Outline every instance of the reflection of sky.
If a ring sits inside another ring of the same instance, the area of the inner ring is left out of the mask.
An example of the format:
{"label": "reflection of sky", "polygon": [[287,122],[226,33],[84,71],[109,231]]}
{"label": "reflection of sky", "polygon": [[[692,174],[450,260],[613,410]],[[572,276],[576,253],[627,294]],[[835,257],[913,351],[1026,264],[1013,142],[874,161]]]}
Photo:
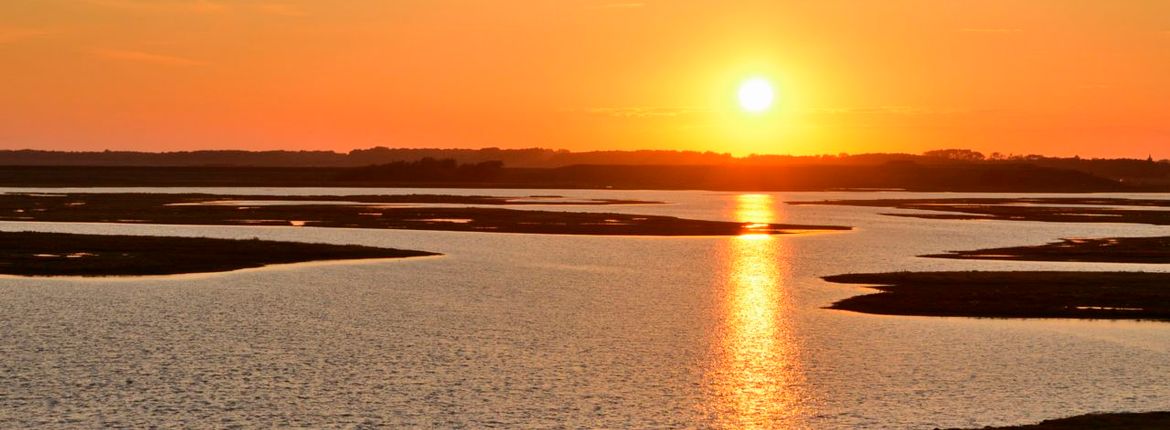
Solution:
{"label": "reflection of sky", "polygon": [[[798,394],[790,390],[799,377],[794,361],[794,346],[786,313],[789,303],[781,284],[783,265],[785,261],[784,249],[774,236],[763,234],[745,234],[732,239],[728,270],[731,277],[724,304],[725,334],[720,345],[715,384],[716,404],[711,407],[720,425],[731,428],[773,428],[796,414]],[[738,196],[735,217],[737,221],[748,223],[769,223],[775,221],[774,202],[771,195],[746,194]]]}

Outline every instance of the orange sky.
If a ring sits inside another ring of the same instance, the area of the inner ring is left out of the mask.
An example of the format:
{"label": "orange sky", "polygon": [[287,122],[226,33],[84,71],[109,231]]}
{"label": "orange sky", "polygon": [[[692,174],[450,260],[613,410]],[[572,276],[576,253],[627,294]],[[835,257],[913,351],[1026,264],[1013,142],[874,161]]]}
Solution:
{"label": "orange sky", "polygon": [[[0,7],[0,148],[172,150],[197,149],[325,149],[341,151],[378,145],[400,147],[542,147],[572,149],[693,149],[736,153],[918,152],[945,147],[964,147],[989,152],[1170,158],[1170,1],[1160,0],[917,0],[724,1],[720,0],[343,0],[3,0]],[[757,75],[775,84],[779,103],[764,115],[745,114],[734,104],[737,83]]]}

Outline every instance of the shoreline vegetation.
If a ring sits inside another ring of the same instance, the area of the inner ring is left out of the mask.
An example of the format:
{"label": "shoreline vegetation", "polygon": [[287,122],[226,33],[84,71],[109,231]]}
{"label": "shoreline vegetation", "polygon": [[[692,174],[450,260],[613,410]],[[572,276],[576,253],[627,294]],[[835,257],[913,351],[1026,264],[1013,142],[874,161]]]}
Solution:
{"label": "shoreline vegetation", "polygon": [[1135,413],[1094,413],[1065,418],[1045,420],[1036,424],[995,427],[984,427],[980,429],[949,429],[953,430],[1085,430],[1089,429],[1098,430],[1161,430],[1170,428],[1170,412],[1139,412]]}
{"label": "shoreline vegetation", "polygon": [[920,256],[931,258],[1024,261],[1070,262],[1136,263],[1151,264],[1170,264],[1170,237],[1119,237],[1117,238],[1070,238],[1042,245],[993,248],[965,251],[948,251],[942,254],[930,254]]}
{"label": "shoreline vegetation", "polygon": [[882,215],[930,219],[967,220],[1029,221],[1087,223],[1134,223],[1170,226],[1170,200],[1151,199],[1103,198],[1059,198],[964,198],[908,199],[836,200],[787,202],[794,205],[828,205],[873,207],[940,212],[946,212],[939,214],[907,213],[885,213]]}
{"label": "shoreline vegetation", "polygon": [[384,259],[441,255],[431,252],[351,245],[273,241],[253,239],[249,240],[179,237],[110,235],[28,232],[0,232],[0,274],[32,277],[69,276],[93,277],[167,275],[221,272],[279,264],[362,259]]}
{"label": "shoreline vegetation", "polygon": [[[739,157],[726,153],[665,150],[619,150],[575,152],[542,148],[503,149],[407,148],[375,147],[344,152],[209,150],[172,152],[0,150],[0,169],[0,186],[48,186],[52,183],[76,186],[155,186],[235,183],[239,186],[327,186],[341,182],[378,182],[360,186],[386,186],[392,182],[405,186],[450,186],[496,188],[603,188],[730,189],[756,191],[898,188],[916,191],[1060,191],[1077,192],[1119,190],[1140,191],[1170,191],[1170,160],[1138,159],[1097,159],[1020,154],[984,153],[967,149],[937,149],[920,154],[896,153],[841,154],[801,156],[757,154]],[[134,168],[154,169],[149,176]],[[83,173],[69,170],[82,166]]]}
{"label": "shoreline vegetation", "polygon": [[864,285],[880,292],[847,298],[832,304],[827,308],[874,314],[891,315],[952,317],[1121,319],[1170,321],[1170,273],[1124,272],[1055,272],[1033,271],[990,272],[978,271],[953,271],[949,272],[902,272],[835,275],[823,277],[827,282]]}
{"label": "shoreline vegetation", "polygon": [[646,165],[584,164],[555,167],[504,167],[495,161],[459,165],[450,160],[424,160],[359,167],[139,166],[4,166],[0,162],[0,186],[7,187],[374,187],[584,189],[622,189],[756,191],[904,190],[909,191],[1000,192],[1099,192],[1164,191],[1170,189],[1170,181],[1158,187],[1134,184],[1079,171],[1011,162],[985,164],[900,161],[875,164],[825,163],[817,162],[782,164]]}
{"label": "shoreline vegetation", "polygon": [[656,202],[629,200],[596,200],[582,203],[559,201],[551,197],[525,198],[520,204],[513,198],[480,196],[472,197],[428,195],[402,196],[312,196],[300,197],[257,195],[253,196],[197,194],[95,193],[0,193],[0,221],[91,222],[145,224],[274,226],[288,226],[428,230],[500,233],[657,236],[721,236],[747,233],[776,234],[846,230],[851,227],[826,225],[762,224],[685,219],[670,216],[525,210],[498,208],[433,206],[447,204],[476,204],[499,205],[524,204],[596,205],[617,204],[651,204]]}

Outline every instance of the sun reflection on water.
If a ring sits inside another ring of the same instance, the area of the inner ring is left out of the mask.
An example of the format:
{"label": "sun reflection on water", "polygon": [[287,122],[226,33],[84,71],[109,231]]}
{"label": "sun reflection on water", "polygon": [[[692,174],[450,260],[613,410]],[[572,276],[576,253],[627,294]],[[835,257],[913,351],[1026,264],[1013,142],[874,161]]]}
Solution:
{"label": "sun reflection on water", "polygon": [[[712,379],[713,398],[709,409],[719,426],[727,428],[766,428],[789,427],[799,411],[799,371],[795,357],[796,352],[789,321],[790,300],[783,287],[783,266],[788,259],[783,244],[772,235],[752,233],[748,232],[732,239],[727,266],[730,277],[722,306],[723,334],[717,347]],[[764,224],[774,222],[776,217],[772,195],[746,194],[737,197],[736,218],[739,222]]]}

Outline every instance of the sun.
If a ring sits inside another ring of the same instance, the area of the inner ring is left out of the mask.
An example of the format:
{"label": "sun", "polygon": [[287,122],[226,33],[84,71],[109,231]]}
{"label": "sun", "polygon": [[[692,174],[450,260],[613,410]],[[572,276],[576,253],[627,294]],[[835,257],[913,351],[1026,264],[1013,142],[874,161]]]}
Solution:
{"label": "sun", "polygon": [[770,83],[766,80],[762,78],[753,78],[745,81],[739,86],[738,93],[738,98],[741,108],[748,112],[757,113],[762,112],[770,108],[773,103],[774,97],[774,92]]}

